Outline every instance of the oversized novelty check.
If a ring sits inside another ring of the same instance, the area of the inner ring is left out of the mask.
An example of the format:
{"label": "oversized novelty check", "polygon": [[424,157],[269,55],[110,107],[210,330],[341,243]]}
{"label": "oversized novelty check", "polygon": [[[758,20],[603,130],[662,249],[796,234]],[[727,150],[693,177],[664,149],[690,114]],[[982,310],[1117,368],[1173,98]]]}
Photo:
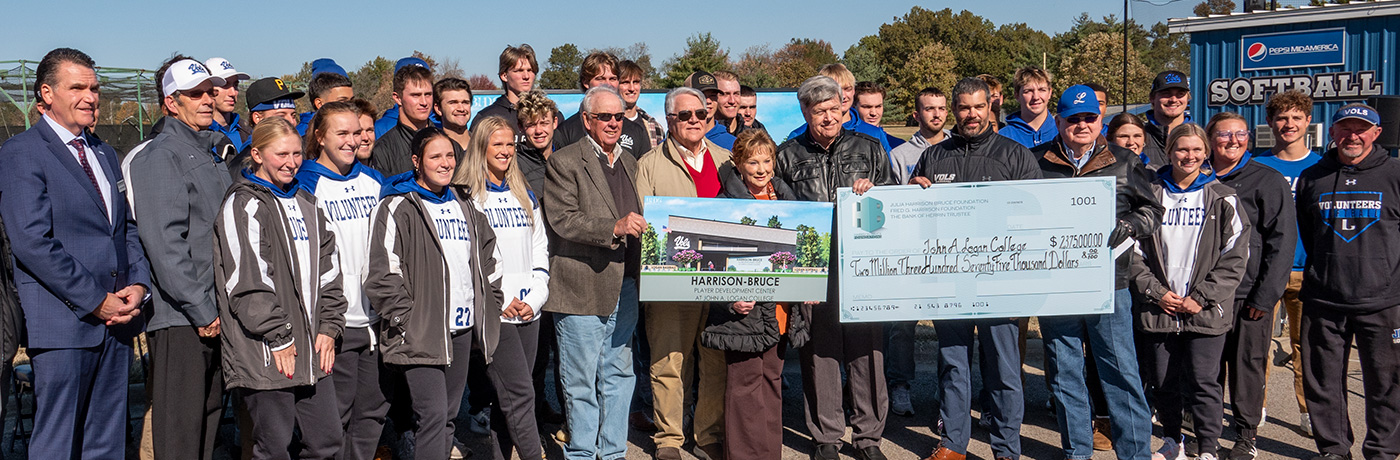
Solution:
{"label": "oversized novelty check", "polygon": [[1115,186],[1113,178],[1078,178],[1070,179],[943,184],[923,189],[918,186],[879,187],[857,196],[848,188],[838,189],[837,221],[839,238],[840,308],[843,322],[1045,316],[1112,312],[1114,285],[1114,249],[1109,247],[1109,236],[1115,225]]}

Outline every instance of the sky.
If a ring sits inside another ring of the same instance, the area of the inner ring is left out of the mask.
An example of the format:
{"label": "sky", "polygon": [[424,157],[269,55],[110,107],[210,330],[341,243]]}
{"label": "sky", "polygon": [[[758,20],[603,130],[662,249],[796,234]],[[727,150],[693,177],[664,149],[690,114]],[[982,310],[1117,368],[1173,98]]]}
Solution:
{"label": "sky", "polygon": [[[709,31],[735,59],[751,46],[766,45],[776,50],[793,38],[827,39],[839,55],[862,37],[877,33],[879,26],[907,13],[915,3],[885,0],[773,2],[764,1],[716,0],[683,16],[680,7],[694,2],[648,1],[588,3],[575,1],[539,0],[524,3],[429,0],[376,2],[367,0],[202,2],[162,0],[49,0],[41,2],[5,2],[0,60],[39,59],[50,49],[69,46],[89,53],[99,66],[155,69],[176,50],[203,60],[216,56],[228,59],[237,69],[259,77],[299,72],[302,63],[329,56],[351,72],[377,55],[393,60],[419,50],[437,58],[457,59],[465,73],[495,75],[499,52],[508,44],[531,43],[543,68],[551,48],[570,42],[582,49],[629,46],[637,42],[647,42],[656,66],[684,49],[686,37]],[[917,5],[930,10],[966,9],[999,25],[1021,22],[1052,35],[1067,30],[1081,12],[1097,19],[1110,14],[1122,17],[1123,2],[1112,0],[1055,1],[1037,0],[993,0],[977,2],[922,2]],[[1197,0],[1131,0],[1131,18],[1149,24],[1189,16]],[[63,30],[59,18],[88,18],[78,30]],[[513,17],[500,16],[509,5],[523,10]]]}

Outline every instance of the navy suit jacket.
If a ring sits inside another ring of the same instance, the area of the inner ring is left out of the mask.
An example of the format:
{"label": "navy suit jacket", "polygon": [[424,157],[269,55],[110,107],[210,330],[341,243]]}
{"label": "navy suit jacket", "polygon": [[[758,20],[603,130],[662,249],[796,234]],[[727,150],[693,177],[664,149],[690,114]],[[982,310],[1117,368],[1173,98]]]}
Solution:
{"label": "navy suit jacket", "polygon": [[142,330],[142,317],[110,329],[92,313],[107,295],[134,283],[150,287],[150,270],[125,198],[116,150],[92,136],[86,138],[99,160],[93,167],[101,167],[110,184],[115,225],[108,223],[102,198],[76,159],[45,120],[0,145],[0,210],[13,250],[16,282],[28,331],[28,346],[35,348],[85,348],[99,346],[108,333],[126,343]]}

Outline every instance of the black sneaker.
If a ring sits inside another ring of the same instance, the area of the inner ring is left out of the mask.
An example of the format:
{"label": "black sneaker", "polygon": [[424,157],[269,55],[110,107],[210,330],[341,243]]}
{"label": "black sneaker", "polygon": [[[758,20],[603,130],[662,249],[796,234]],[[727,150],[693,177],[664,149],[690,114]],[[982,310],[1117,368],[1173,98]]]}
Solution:
{"label": "black sneaker", "polygon": [[878,446],[872,446],[862,449],[858,449],[856,457],[859,460],[887,460],[887,458],[881,451]]}
{"label": "black sneaker", "polygon": [[839,444],[817,444],[811,456],[811,460],[839,460]]}
{"label": "black sneaker", "polygon": [[1258,452],[1255,443],[1254,437],[1242,437],[1238,439],[1229,453],[1228,460],[1252,460],[1256,459]]}

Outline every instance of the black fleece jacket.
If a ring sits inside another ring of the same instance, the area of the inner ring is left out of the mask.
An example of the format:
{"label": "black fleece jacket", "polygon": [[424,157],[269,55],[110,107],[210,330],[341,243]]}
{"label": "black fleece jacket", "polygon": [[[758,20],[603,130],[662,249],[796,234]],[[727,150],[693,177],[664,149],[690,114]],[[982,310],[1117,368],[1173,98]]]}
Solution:
{"label": "black fleece jacket", "polygon": [[1225,175],[1218,175],[1218,180],[1235,189],[1240,205],[1253,229],[1249,243],[1249,255],[1244,276],[1236,293],[1237,304],[1270,313],[1284,293],[1292,268],[1292,256],[1296,243],[1296,211],[1291,202],[1291,189],[1288,180],[1274,169],[1252,161],[1249,154],[1245,154],[1238,164]]}
{"label": "black fleece jacket", "polygon": [[1349,166],[1340,163],[1336,149],[1329,150],[1317,164],[1303,171],[1297,182],[1296,200],[1299,228],[1308,257],[1300,296],[1305,308],[1323,308],[1349,313],[1369,313],[1400,305],[1400,281],[1396,281],[1396,273],[1400,273],[1400,191],[1400,161],[1391,158],[1385,149],[1374,147],[1357,165]]}

